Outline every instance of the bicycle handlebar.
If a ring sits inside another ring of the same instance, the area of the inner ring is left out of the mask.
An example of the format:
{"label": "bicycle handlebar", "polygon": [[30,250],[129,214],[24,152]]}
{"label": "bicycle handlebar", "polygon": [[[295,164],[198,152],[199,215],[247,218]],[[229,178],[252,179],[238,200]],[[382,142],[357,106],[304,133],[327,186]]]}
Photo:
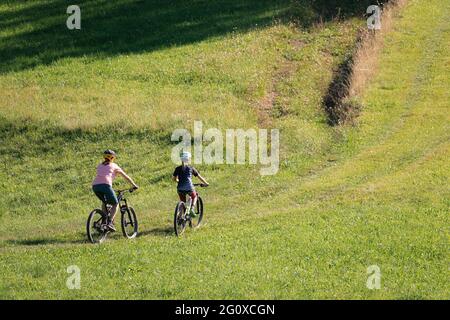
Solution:
{"label": "bicycle handlebar", "polygon": [[208,185],[200,183],[196,183],[198,184],[193,184],[193,186],[207,187]]}
{"label": "bicycle handlebar", "polygon": [[122,194],[127,192],[131,193],[135,191],[138,188],[133,187],[132,188],[120,190],[116,190],[117,195],[118,194]]}

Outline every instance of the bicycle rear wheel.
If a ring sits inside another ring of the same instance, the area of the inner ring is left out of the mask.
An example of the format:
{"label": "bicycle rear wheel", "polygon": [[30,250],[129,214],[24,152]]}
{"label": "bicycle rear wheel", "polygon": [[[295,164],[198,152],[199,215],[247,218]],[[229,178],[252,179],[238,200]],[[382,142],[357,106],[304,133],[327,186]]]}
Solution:
{"label": "bicycle rear wheel", "polygon": [[174,216],[174,230],[176,235],[179,236],[185,231],[186,225],[187,220],[186,222],[185,212],[186,210],[184,202],[179,202],[176,207],[175,209]]}
{"label": "bicycle rear wheel", "polygon": [[138,224],[137,217],[136,215],[133,207],[129,207],[122,210],[121,211],[121,224],[122,230],[124,237],[131,239],[136,237],[138,232]]}
{"label": "bicycle rear wheel", "polygon": [[94,209],[89,215],[86,226],[88,239],[92,243],[102,243],[106,239],[108,232],[105,228],[107,218],[106,217],[102,210],[98,209]]}
{"label": "bicycle rear wheel", "polygon": [[193,218],[191,218],[191,227],[195,228],[199,227],[202,221],[203,217],[203,202],[201,197],[198,197],[196,205],[195,212],[196,216]]}

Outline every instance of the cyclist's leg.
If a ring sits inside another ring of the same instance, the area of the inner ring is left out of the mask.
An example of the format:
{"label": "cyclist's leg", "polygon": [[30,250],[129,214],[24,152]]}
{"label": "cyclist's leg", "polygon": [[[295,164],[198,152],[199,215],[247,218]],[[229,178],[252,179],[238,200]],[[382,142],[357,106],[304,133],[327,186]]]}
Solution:
{"label": "cyclist's leg", "polygon": [[97,197],[99,199],[103,202],[105,201],[104,195],[101,191],[100,193],[98,186],[93,186],[92,188],[94,193]]}
{"label": "cyclist's leg", "polygon": [[106,201],[105,192],[104,194],[102,186],[97,185],[93,185],[95,186],[92,186],[93,191],[96,196],[101,200],[102,204],[102,211],[106,214],[107,214]]}
{"label": "cyclist's leg", "polygon": [[188,204],[186,204],[187,199],[186,200],[187,196],[187,192],[182,190],[178,190],[178,194],[180,201],[181,201],[187,205],[185,205],[184,209],[184,213],[187,213],[188,211]]}
{"label": "cyclist's leg", "polygon": [[180,201],[185,202],[186,202],[186,193],[179,191],[178,190],[178,194]]}
{"label": "cyclist's leg", "polygon": [[96,195],[102,200],[103,204],[102,208],[106,214],[107,210],[106,209],[106,204],[110,204],[111,205],[110,216],[110,221],[114,221],[115,216],[118,206],[118,201],[117,197],[112,188],[112,186],[105,184],[100,184],[102,185],[97,185],[93,186],[93,189]]}
{"label": "cyclist's leg", "polygon": [[195,192],[197,191],[193,191],[189,193],[191,200],[191,207],[194,208],[195,208],[198,197],[197,193]]}
{"label": "cyclist's leg", "polygon": [[111,187],[111,192],[108,193],[107,198],[107,203],[111,205],[110,216],[110,221],[114,223],[115,218],[119,204],[117,197]]}
{"label": "cyclist's leg", "polygon": [[103,200],[102,203],[102,210],[104,213],[105,214],[109,213],[107,211],[106,201],[105,203],[105,201],[107,200]]}

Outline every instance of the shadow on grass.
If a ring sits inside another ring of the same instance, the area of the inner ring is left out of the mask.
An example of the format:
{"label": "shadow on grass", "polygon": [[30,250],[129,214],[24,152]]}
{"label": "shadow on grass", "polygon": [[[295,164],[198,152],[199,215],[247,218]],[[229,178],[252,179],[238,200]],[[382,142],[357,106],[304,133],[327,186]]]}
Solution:
{"label": "shadow on grass", "polygon": [[[10,239],[5,241],[7,244],[15,246],[34,246],[57,245],[84,244],[91,244],[87,239],[84,233],[77,234],[77,239],[72,239],[50,238],[41,237],[32,239]],[[148,236],[165,237],[173,235],[173,229],[169,227],[164,228],[155,228],[139,232],[137,236],[138,238]],[[124,239],[120,230],[116,233],[109,235],[106,241],[114,241],[120,239]]]}
{"label": "shadow on grass", "polygon": [[174,231],[172,227],[163,227],[165,228],[157,227],[159,228],[155,228],[147,230],[142,231],[138,233],[137,237],[149,236],[165,237],[174,235]]}
{"label": "shadow on grass", "polygon": [[56,245],[73,244],[81,244],[88,243],[88,241],[85,234],[82,235],[80,234],[78,239],[69,239],[47,238],[39,237],[41,238],[29,239],[14,239],[6,240],[6,244],[7,243],[11,245],[30,246]]}
{"label": "shadow on grass", "polygon": [[101,146],[108,145],[118,145],[122,141],[127,144],[134,142],[143,143],[149,143],[164,147],[175,145],[178,141],[171,141],[171,132],[165,132],[159,129],[155,130],[148,128],[137,129],[130,127],[122,127],[120,130],[116,125],[109,126],[105,125],[94,128],[84,129],[78,128],[70,129],[59,126],[55,126],[51,123],[47,121],[41,121],[25,120],[21,122],[13,122],[0,115],[0,141],[6,142],[0,145],[0,154],[7,155],[15,159],[22,159],[27,156],[44,155],[50,153],[63,152],[69,145],[73,148],[78,145],[84,145],[88,143]]}
{"label": "shadow on grass", "polygon": [[22,70],[48,64],[62,58],[88,56],[105,57],[123,54],[141,53],[169,47],[194,43],[233,32],[246,32],[252,29],[268,26],[275,20],[282,21],[294,21],[305,27],[312,26],[314,22],[330,20],[338,16],[342,18],[355,15],[362,16],[371,0],[214,0],[169,0],[82,0],[76,1],[81,10],[81,30],[69,30],[66,26],[68,1],[59,0],[40,0],[27,2],[11,0],[0,13],[0,30],[4,31],[0,43],[0,73]]}

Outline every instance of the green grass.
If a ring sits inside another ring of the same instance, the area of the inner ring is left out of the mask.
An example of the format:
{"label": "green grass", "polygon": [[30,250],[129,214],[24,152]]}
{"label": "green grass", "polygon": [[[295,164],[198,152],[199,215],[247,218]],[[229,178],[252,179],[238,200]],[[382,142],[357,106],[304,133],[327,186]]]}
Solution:
{"label": "green grass", "polygon": [[[20,2],[12,1],[0,5],[0,138],[2,208],[0,228],[0,298],[30,299],[128,298],[165,299],[243,298],[306,299],[331,298],[394,299],[448,299],[449,151],[449,75],[450,7],[437,0],[424,2],[411,0],[384,41],[379,70],[361,100],[364,108],[355,127],[329,127],[320,103],[335,70],[355,41],[357,28],[366,22],[353,11],[344,11],[345,20],[329,20],[317,25],[310,22],[320,10],[305,1],[296,6],[289,1],[243,1],[241,7],[231,1],[219,1],[207,6],[198,0],[176,10],[153,1],[144,4],[138,1],[96,2],[104,10],[94,10],[95,4],[87,4],[81,32],[68,33],[64,25],[64,3],[52,1]],[[257,104],[273,89],[277,94],[268,127],[281,129],[281,166],[277,176],[260,177],[257,166],[237,165],[198,166],[211,183],[211,188],[200,190],[206,204],[205,226],[176,239],[172,232],[172,212],[177,200],[170,178],[172,171],[170,134],[174,128],[192,128],[193,120],[202,120],[205,127],[232,128],[258,128]],[[119,150],[119,164],[142,186],[130,199],[139,215],[141,236],[129,242],[116,234],[102,246],[86,244],[84,226],[89,210],[98,205],[89,188],[100,153],[106,147]],[[68,265],[78,265],[81,270],[81,290],[68,290],[65,285]],[[366,289],[367,269],[369,265],[379,265],[382,273],[381,290]],[[302,20],[303,28],[293,24],[290,20]]]}

